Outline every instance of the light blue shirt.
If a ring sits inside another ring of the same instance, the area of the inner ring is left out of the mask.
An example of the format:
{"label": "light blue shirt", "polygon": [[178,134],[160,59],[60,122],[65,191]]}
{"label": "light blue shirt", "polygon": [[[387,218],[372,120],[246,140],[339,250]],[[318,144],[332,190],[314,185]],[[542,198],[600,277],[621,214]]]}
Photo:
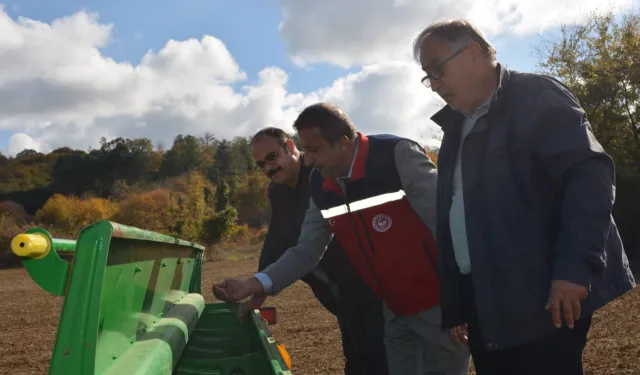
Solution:
{"label": "light blue shirt", "polygon": [[471,115],[466,116],[462,125],[461,138],[458,150],[456,163],[454,168],[453,177],[453,195],[449,215],[449,224],[455,259],[462,274],[467,274],[471,272],[471,266],[467,234],[463,190],[462,167],[461,158],[462,146],[466,137],[473,128],[479,118],[488,112],[493,94]]}

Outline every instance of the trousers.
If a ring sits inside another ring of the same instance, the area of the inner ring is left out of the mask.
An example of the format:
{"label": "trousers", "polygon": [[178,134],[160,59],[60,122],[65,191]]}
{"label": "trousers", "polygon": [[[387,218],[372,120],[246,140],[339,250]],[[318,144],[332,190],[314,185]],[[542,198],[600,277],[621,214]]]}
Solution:
{"label": "trousers", "polygon": [[448,331],[441,329],[441,311],[439,305],[410,316],[396,316],[384,305],[385,321],[385,341],[390,375],[467,375],[470,363],[470,354],[467,346],[456,346],[450,337]]}
{"label": "trousers", "polygon": [[591,315],[575,321],[573,330],[564,326],[550,335],[520,346],[494,351],[487,350],[483,344],[483,336],[478,317],[472,279],[470,274],[460,276],[461,293],[463,297],[463,307],[467,317],[468,343],[477,375],[584,375],[583,364],[583,353],[591,323]]}

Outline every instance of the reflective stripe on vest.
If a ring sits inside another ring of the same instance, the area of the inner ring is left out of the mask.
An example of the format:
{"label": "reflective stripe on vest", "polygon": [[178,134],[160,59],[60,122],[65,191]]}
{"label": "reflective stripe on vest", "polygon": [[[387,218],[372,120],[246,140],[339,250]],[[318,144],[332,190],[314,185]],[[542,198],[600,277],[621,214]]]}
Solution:
{"label": "reflective stripe on vest", "polygon": [[[349,204],[349,208],[352,212],[362,210],[373,207],[380,206],[387,203],[403,199],[406,195],[403,190],[396,191],[398,192],[387,193],[355,201]],[[349,212],[346,204],[345,204],[327,209],[321,211],[322,216],[327,219],[346,214]]]}

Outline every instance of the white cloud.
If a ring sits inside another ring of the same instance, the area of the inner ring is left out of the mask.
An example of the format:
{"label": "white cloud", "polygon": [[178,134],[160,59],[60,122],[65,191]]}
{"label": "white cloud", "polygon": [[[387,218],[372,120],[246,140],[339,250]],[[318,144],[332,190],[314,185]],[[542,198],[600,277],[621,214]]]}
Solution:
{"label": "white cloud", "polygon": [[430,121],[430,116],[445,103],[438,99],[420,81],[424,74],[414,64],[405,62],[391,62],[366,66],[359,72],[337,80],[329,87],[312,94],[307,97],[308,104],[318,101],[323,101],[333,103],[339,106],[354,120],[357,129],[363,129],[368,133],[391,133],[412,138],[426,144],[431,144],[440,137],[440,130]]}
{"label": "white cloud", "polygon": [[283,20],[280,26],[280,33],[286,43],[289,55],[300,65],[321,62],[327,62],[344,67],[390,60],[407,59],[411,57],[412,43],[419,32],[431,23],[441,19],[465,17],[479,27],[488,38],[501,34],[511,34],[518,36],[539,32],[564,22],[570,22],[587,11],[606,10],[609,2],[622,9],[634,4],[639,5],[640,0],[612,0],[607,3],[597,0],[461,0],[452,2],[447,0],[426,1],[422,0],[326,0],[322,1],[302,0],[281,0],[283,11]]}
{"label": "white cloud", "polygon": [[40,151],[40,146],[38,142],[28,135],[23,133],[18,133],[11,136],[10,138],[8,147],[9,155],[14,155],[26,149],[31,149],[36,151]]}
{"label": "white cloud", "polygon": [[113,26],[100,24],[97,16],[81,12],[54,21],[50,24],[22,18],[14,21],[0,8],[0,128],[18,133],[11,137],[8,153],[13,156],[23,148],[33,148],[44,153],[63,146],[85,149],[98,146],[100,137],[148,137],[154,142],[162,141],[169,146],[176,134],[202,135],[207,130],[222,138],[249,134],[266,125],[278,126],[291,130],[292,122],[303,107],[317,101],[330,101],[343,107],[363,132],[390,132],[427,140],[435,130],[428,117],[435,109],[434,96],[420,84],[420,72],[416,64],[398,63],[371,64],[358,73],[347,76],[314,93],[303,94],[287,92],[287,73],[277,67],[266,67],[259,73],[258,82],[251,86],[233,89],[247,78],[223,43],[215,37],[206,36],[199,40],[170,41],[159,51],[149,51],[137,65],[116,62],[102,55],[100,49],[109,42]]}

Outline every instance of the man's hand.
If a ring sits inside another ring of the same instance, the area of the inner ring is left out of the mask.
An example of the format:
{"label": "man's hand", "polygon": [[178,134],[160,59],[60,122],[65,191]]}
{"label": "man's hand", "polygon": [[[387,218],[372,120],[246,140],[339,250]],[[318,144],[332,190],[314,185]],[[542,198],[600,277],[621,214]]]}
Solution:
{"label": "man's hand", "polygon": [[249,311],[260,308],[266,299],[266,295],[253,295],[253,297],[239,304],[237,308],[237,317],[242,320]]}
{"label": "man's hand", "polygon": [[449,334],[454,343],[458,346],[467,345],[468,341],[468,335],[467,326],[466,324],[462,324],[462,325],[452,328],[449,330]]}
{"label": "man's hand", "polygon": [[241,300],[254,294],[264,293],[262,285],[255,277],[245,279],[237,278],[228,279],[213,285],[212,289],[214,296],[220,300],[227,302],[233,302]]}
{"label": "man's hand", "polygon": [[563,317],[567,325],[571,330],[574,326],[574,319],[578,319],[580,315],[580,301],[588,296],[588,288],[565,280],[553,280],[548,302],[545,309],[551,311],[554,324],[557,328],[561,328],[562,322],[561,316]]}

